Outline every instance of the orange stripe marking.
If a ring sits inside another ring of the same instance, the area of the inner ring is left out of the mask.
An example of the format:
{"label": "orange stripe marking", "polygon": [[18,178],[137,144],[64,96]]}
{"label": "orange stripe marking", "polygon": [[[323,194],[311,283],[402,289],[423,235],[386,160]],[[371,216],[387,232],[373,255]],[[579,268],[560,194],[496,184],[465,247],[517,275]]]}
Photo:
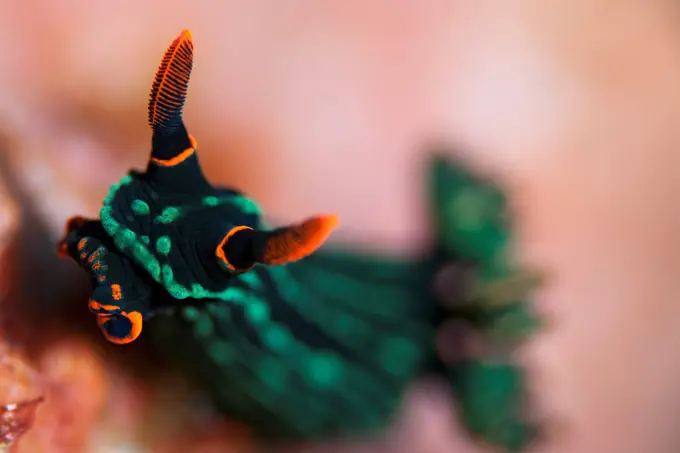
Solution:
{"label": "orange stripe marking", "polygon": [[111,287],[112,296],[114,300],[118,300],[122,299],[122,295],[121,288],[119,284],[112,284]]}
{"label": "orange stripe marking", "polygon": [[101,310],[108,311],[115,311],[120,309],[120,307],[115,305],[110,305],[102,304],[92,299],[90,299],[88,305],[90,309],[90,310],[97,311]]}
{"label": "orange stripe marking", "polygon": [[131,323],[132,326],[130,331],[125,337],[116,337],[110,336],[103,326],[107,321],[111,320],[112,316],[106,315],[97,315],[97,323],[105,337],[109,342],[121,345],[130,343],[138,338],[142,332],[143,324],[143,319],[141,313],[137,312],[126,313],[124,312],[120,314],[128,319]]}
{"label": "orange stripe marking", "polygon": [[246,271],[254,266],[244,269],[236,269],[228,260],[225,255],[224,251],[224,247],[229,239],[236,233],[240,231],[247,230],[253,230],[253,228],[246,226],[238,226],[233,228],[227,233],[219,244],[216,249],[216,254],[217,258],[223,262],[228,269],[235,272],[238,271]]}
{"label": "orange stripe marking", "polygon": [[151,157],[151,160],[154,164],[165,167],[172,167],[180,164],[190,157],[194,153],[197,148],[197,143],[193,136],[189,135],[192,146],[191,148],[188,148],[178,155],[170,159],[165,160]]}

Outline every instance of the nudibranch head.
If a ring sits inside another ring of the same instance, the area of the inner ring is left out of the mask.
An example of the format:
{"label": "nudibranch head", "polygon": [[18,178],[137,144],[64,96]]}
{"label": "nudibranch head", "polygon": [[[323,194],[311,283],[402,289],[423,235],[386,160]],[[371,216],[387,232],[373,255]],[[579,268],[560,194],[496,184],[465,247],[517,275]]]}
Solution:
{"label": "nudibranch head", "polygon": [[219,298],[227,288],[229,276],[246,271],[256,264],[279,265],[304,258],[320,247],[337,224],[337,217],[332,215],[316,216],[298,224],[271,231],[261,231],[259,206],[237,190],[215,187],[205,179],[198,160],[196,140],[187,132],[182,116],[192,69],[194,49],[191,32],[184,31],[174,40],[165,53],[152,84],[148,108],[148,119],[153,132],[151,156],[146,171],[133,171],[112,186],[100,212],[102,226],[120,252],[149,274],[154,281],[160,284],[176,299],[197,298]]}
{"label": "nudibranch head", "polygon": [[112,187],[101,208],[99,220],[76,217],[67,222],[65,238],[59,245],[59,255],[73,257],[90,275],[94,287],[89,306],[106,338],[113,343],[125,344],[135,340],[142,333],[142,321],[153,314],[161,297],[175,304],[177,300],[208,299],[226,300],[234,276],[247,271],[257,264],[280,265],[299,260],[313,253],[327,239],[338,222],[334,215],[315,216],[302,222],[273,230],[262,230],[260,222],[260,211],[256,203],[237,190],[213,186],[204,176],[197,155],[197,142],[187,131],[182,116],[193,64],[193,45],[191,32],[185,30],[168,46],[153,81],[148,106],[148,121],[153,132],[151,153],[146,171],[132,170]]}

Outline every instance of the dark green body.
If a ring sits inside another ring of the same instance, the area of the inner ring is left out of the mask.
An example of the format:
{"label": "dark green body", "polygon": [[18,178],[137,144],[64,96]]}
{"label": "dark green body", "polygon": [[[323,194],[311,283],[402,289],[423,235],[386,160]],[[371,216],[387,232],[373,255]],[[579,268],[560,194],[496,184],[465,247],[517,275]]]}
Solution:
{"label": "dark green body", "polygon": [[168,351],[192,363],[190,369],[203,388],[208,390],[222,411],[252,426],[262,437],[295,440],[371,434],[388,425],[409,386],[428,369],[435,369],[434,336],[438,308],[431,294],[431,281],[439,264],[432,260],[420,262],[398,262],[339,252],[318,252],[303,260],[281,266],[258,265],[244,273],[228,273],[218,265],[214,249],[226,231],[237,224],[261,228],[259,210],[255,203],[236,191],[203,186],[168,188],[149,180],[143,173],[133,172],[113,186],[100,213],[103,226],[118,251],[134,262],[133,266],[153,280],[147,282],[150,288],[160,283],[167,293],[156,291],[146,313],[160,306],[175,308],[171,317],[155,317],[144,329],[156,332],[156,340]]}
{"label": "dark green body", "polygon": [[[394,416],[404,394],[415,379],[429,373],[439,373],[450,382],[461,406],[463,420],[473,432],[512,451],[522,449],[532,434],[519,415],[523,401],[523,373],[507,359],[479,359],[445,365],[435,352],[434,340],[438,324],[447,319],[461,319],[495,340],[514,342],[530,334],[538,326],[524,298],[498,305],[482,300],[467,301],[446,309],[434,297],[433,278],[444,263],[454,261],[474,263],[477,281],[487,284],[501,281],[517,270],[506,250],[510,239],[505,200],[498,188],[472,177],[461,167],[454,167],[443,161],[435,161],[431,173],[433,218],[438,235],[438,245],[421,260],[399,261],[358,252],[326,248],[300,262],[278,267],[258,267],[234,280],[236,298],[183,309],[183,315],[155,319],[151,325],[156,343],[173,352],[175,361],[205,389],[220,410],[253,426],[260,435],[277,439],[308,439],[344,435],[356,436],[373,434],[386,427]],[[276,341],[269,343],[271,324],[262,323],[247,315],[252,300],[265,301],[297,340],[284,348]],[[466,204],[455,199],[463,192]],[[315,361],[319,353],[325,358]]]}
{"label": "dark green body", "polygon": [[156,342],[166,347],[201,386],[223,412],[252,426],[260,436],[282,440],[303,440],[375,434],[388,425],[408,387],[428,368],[432,369],[436,360],[433,344],[436,307],[427,296],[433,265],[424,264],[416,269],[413,264],[384,263],[320,253],[299,262],[279,267],[258,266],[234,281],[228,300],[183,307],[180,315],[155,318],[150,325]]}
{"label": "dark green body", "polygon": [[[530,334],[537,325],[523,294],[510,287],[492,297],[464,291],[451,297],[461,299],[452,305],[434,298],[433,278],[445,263],[465,262],[474,269],[474,279],[465,286],[491,286],[518,272],[507,251],[509,239],[505,201],[499,190],[470,176],[464,169],[436,160],[432,175],[433,218],[437,234],[437,245],[421,259],[401,262],[355,252],[324,249],[300,261],[282,266],[257,265],[245,273],[229,273],[214,264],[214,245],[220,233],[237,222],[261,223],[256,207],[236,191],[202,188],[189,196],[185,188],[176,194],[133,173],[114,186],[101,213],[102,222],[92,220],[68,234],[69,253],[87,268],[88,262],[75,246],[83,238],[88,239],[87,255],[98,249],[109,279],[121,283],[123,298],[116,301],[123,309],[144,313],[146,331],[162,353],[166,354],[209,395],[217,408],[230,417],[246,422],[261,437],[276,441],[301,441],[376,434],[389,425],[409,387],[422,375],[434,372],[449,382],[462,410],[463,420],[472,432],[511,451],[520,451],[531,437],[531,431],[519,415],[523,397],[522,372],[508,360],[488,362],[483,358],[446,364],[436,353],[435,336],[440,323],[453,319],[463,320],[488,337],[514,342]],[[101,272],[93,272],[93,297],[99,301],[110,292],[95,279]]]}

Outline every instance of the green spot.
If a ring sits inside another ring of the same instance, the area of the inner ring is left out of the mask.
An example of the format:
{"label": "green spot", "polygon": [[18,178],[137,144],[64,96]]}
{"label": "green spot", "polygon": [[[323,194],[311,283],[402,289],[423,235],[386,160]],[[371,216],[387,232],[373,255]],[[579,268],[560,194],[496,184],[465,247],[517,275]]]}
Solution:
{"label": "green spot", "polygon": [[235,357],[235,352],[233,348],[229,343],[222,341],[216,341],[208,347],[208,353],[213,360],[218,364],[224,366],[231,364]]}
{"label": "green spot", "polygon": [[149,214],[150,210],[148,204],[141,200],[137,199],[132,202],[131,207],[132,208],[133,212],[139,215],[145,215]]}
{"label": "green spot", "polygon": [[190,290],[192,297],[196,298],[200,298],[207,294],[207,290],[197,283],[193,283],[192,285],[191,283],[191,290]]}
{"label": "green spot", "polygon": [[255,214],[259,215],[261,212],[259,207],[254,201],[249,198],[242,196],[235,196],[231,199],[231,203],[237,207],[242,211],[247,214]]}
{"label": "green spot", "polygon": [[208,315],[202,314],[194,321],[194,333],[198,336],[204,338],[210,337],[214,331],[214,326],[212,321]]}
{"label": "green spot", "polygon": [[212,315],[221,319],[229,320],[231,318],[229,309],[225,305],[227,304],[215,303],[207,304],[207,309]]}
{"label": "green spot", "polygon": [[385,339],[380,348],[380,352],[381,362],[386,371],[394,375],[398,376],[408,372],[412,369],[412,363],[418,356],[418,351],[413,342],[405,338],[397,337]]}
{"label": "green spot", "polygon": [[254,296],[248,291],[242,288],[238,288],[232,287],[220,293],[216,293],[213,297],[215,297],[229,302],[236,305],[247,305],[253,300]]}
{"label": "green spot", "polygon": [[185,306],[183,310],[183,315],[185,319],[191,321],[195,321],[200,315],[200,313],[196,307],[190,306]]}
{"label": "green spot", "polygon": [[263,288],[263,283],[259,276],[254,272],[246,272],[238,275],[237,279],[242,282],[252,290],[259,290]]}
{"label": "green spot", "polygon": [[343,365],[339,359],[333,355],[326,353],[319,353],[312,356],[309,363],[308,368],[309,375],[308,376],[313,383],[320,386],[327,386],[335,383],[342,373]]}
{"label": "green spot", "polygon": [[156,219],[159,223],[167,224],[171,223],[177,219],[181,214],[180,209],[171,206],[165,208],[162,212]]}
{"label": "green spot", "polygon": [[292,337],[288,331],[284,328],[278,325],[271,325],[263,331],[263,339],[266,344],[273,350],[278,351],[283,350],[292,342]]}
{"label": "green spot", "polygon": [[170,295],[177,299],[184,299],[190,296],[191,294],[185,287],[175,282],[170,283],[172,284],[166,284],[166,289]]}
{"label": "green spot", "polygon": [[156,259],[151,256],[148,260],[140,262],[147,270],[154,280],[159,281],[160,279],[160,265]]}
{"label": "green spot", "polygon": [[288,371],[279,361],[268,357],[261,361],[258,367],[258,374],[266,385],[271,389],[275,391],[284,391],[287,387],[287,382]]}
{"label": "green spot", "polygon": [[269,317],[269,306],[263,301],[255,299],[245,307],[245,312],[250,321],[254,323],[260,323],[266,321]]}
{"label": "green spot", "polygon": [[113,219],[112,215],[113,209],[109,206],[104,206],[100,211],[100,216],[102,224],[104,228],[110,236],[114,236],[117,232],[120,227],[120,225]]}
{"label": "green spot", "polygon": [[117,245],[121,248],[125,248],[131,246],[135,241],[136,237],[135,233],[131,230],[126,228],[119,231],[117,235],[116,234],[116,239],[118,239],[118,243]]}
{"label": "green spot", "polygon": [[148,259],[150,254],[143,244],[137,242],[133,244],[132,249],[132,254],[133,258],[139,262],[143,262]]}
{"label": "green spot", "polygon": [[143,243],[147,245],[150,243],[150,240],[148,236],[144,235],[140,238]]}
{"label": "green spot", "polygon": [[217,197],[213,196],[208,196],[204,198],[203,197],[202,203],[207,206],[216,206],[219,204],[219,200]]}
{"label": "green spot", "polygon": [[162,279],[166,286],[168,286],[174,282],[174,274],[172,269],[171,266],[166,264],[162,266],[161,271]]}
{"label": "green spot", "polygon": [[171,249],[171,241],[169,237],[167,236],[162,236],[156,240],[156,248],[159,253],[163,255],[168,255]]}

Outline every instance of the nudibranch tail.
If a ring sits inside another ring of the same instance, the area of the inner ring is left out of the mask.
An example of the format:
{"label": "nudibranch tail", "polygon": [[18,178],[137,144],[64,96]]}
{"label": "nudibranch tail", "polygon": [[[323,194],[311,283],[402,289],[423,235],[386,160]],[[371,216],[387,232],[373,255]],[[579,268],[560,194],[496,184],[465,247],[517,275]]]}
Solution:
{"label": "nudibranch tail", "polygon": [[185,30],[174,40],[165,53],[152,85],[148,109],[148,121],[154,132],[163,135],[170,134],[182,124],[182,111],[186,98],[193,62],[193,45],[191,31]]}
{"label": "nudibranch tail", "polygon": [[216,255],[222,265],[231,271],[246,271],[257,263],[268,265],[281,265],[297,261],[314,253],[328,238],[338,224],[338,217],[334,215],[318,215],[298,224],[271,231],[258,231],[246,226],[238,226],[231,229],[223,238],[216,250]]}

